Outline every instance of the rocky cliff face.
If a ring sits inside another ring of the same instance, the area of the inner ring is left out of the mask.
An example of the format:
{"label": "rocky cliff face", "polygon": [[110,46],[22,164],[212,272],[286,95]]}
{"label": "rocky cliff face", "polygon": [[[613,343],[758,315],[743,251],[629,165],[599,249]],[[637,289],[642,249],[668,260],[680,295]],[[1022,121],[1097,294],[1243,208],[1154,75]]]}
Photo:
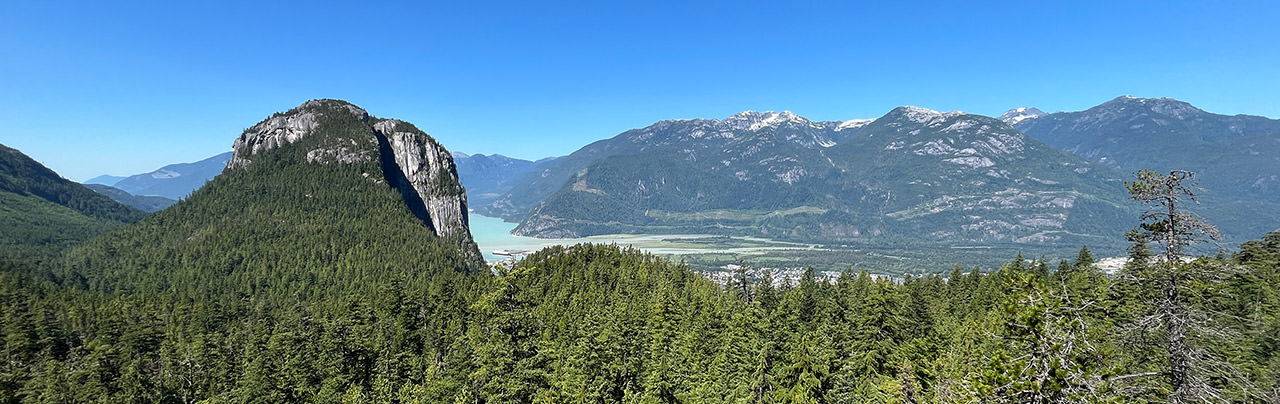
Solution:
{"label": "rocky cliff face", "polygon": [[233,154],[226,167],[227,171],[253,168],[255,159],[276,152],[275,159],[313,164],[365,165],[364,177],[398,189],[410,210],[439,236],[459,239],[477,254],[468,228],[466,195],[458,180],[452,155],[428,135],[407,122],[371,117],[365,110],[343,101],[333,100],[311,100],[294,109],[267,119],[245,131],[233,144]]}
{"label": "rocky cliff face", "polygon": [[466,195],[457,178],[456,167],[451,154],[430,137],[405,122],[397,120],[385,120],[375,124],[374,129],[379,137],[384,139],[390,150],[394,165],[404,180],[398,186],[410,188],[401,192],[413,192],[421,201],[430,225],[438,235],[448,237],[463,235],[469,237]]}

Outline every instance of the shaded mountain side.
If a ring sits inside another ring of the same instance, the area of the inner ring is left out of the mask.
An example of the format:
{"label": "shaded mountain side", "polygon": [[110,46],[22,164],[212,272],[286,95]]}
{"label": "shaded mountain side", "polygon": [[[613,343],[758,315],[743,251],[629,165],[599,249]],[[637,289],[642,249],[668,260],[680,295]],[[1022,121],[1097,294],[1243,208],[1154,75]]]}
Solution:
{"label": "shaded mountain side", "polygon": [[473,207],[487,205],[511,190],[516,185],[528,181],[530,177],[539,173],[551,166],[558,158],[552,157],[532,161],[513,158],[497,154],[490,155],[478,154],[469,155],[455,152],[453,156],[457,168],[460,181],[467,190],[469,204]]}

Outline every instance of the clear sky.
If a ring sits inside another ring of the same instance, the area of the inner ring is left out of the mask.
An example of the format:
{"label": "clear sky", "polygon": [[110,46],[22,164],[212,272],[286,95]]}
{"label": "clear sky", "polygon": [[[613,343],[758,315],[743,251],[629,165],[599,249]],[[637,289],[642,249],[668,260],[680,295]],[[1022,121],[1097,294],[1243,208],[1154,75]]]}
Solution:
{"label": "clear sky", "polygon": [[874,118],[901,104],[995,115],[1017,106],[1035,106],[1048,111],[1085,109],[1120,95],[1179,98],[1214,113],[1280,116],[1280,3],[1272,1],[1180,1],[946,2],[684,1],[484,2],[163,1],[147,2],[9,1],[0,12],[0,142],[23,151],[72,180],[84,180],[100,174],[127,175],[150,171],[166,164],[196,161],[228,150],[238,133],[266,117],[317,97],[349,100],[378,116],[410,120],[453,151],[502,154],[528,159],[567,154],[588,143],[667,118],[720,118],[745,110],[788,110],[815,120]]}

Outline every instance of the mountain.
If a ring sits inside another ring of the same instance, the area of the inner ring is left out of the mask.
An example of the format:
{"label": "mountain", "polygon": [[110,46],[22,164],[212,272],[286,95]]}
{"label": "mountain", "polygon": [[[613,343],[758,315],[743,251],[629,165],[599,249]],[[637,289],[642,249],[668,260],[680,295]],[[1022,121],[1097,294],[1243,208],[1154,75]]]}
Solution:
{"label": "mountain", "polygon": [[[874,120],[814,122],[788,112],[745,112],[720,120],[664,121],[592,144],[558,161],[539,177],[517,187],[497,202],[510,215],[527,199],[547,195],[516,228],[515,234],[539,237],[569,237],[609,233],[710,233],[826,243],[981,245],[1000,244],[1051,245],[1113,245],[1133,217],[1119,173],[1029,138],[997,119],[955,112],[945,113],[904,106]],[[536,191],[556,182],[550,191]]]}
{"label": "mountain", "polygon": [[454,151],[453,156],[458,172],[459,179],[467,190],[469,202],[474,206],[487,205],[510,190],[517,184],[527,181],[528,177],[540,172],[551,165],[557,158],[553,157],[532,161],[512,158],[496,154],[492,155],[476,154],[470,155]]}
{"label": "mountain", "polygon": [[52,253],[84,241],[94,236],[142,219],[146,213],[134,208],[120,204],[81,185],[63,178],[51,170],[17,150],[0,145],[0,203],[0,252],[0,256],[15,256]]}
{"label": "mountain", "polygon": [[100,175],[83,182],[83,184],[95,184],[111,186],[128,177],[126,177],[107,175]]}
{"label": "mountain", "polygon": [[1034,107],[1020,107],[1008,111],[1004,114],[997,118],[998,119],[1010,125],[1015,125],[1024,120],[1038,118],[1048,114]]}
{"label": "mountain", "polygon": [[90,183],[86,183],[84,186],[98,193],[109,197],[117,202],[148,212],[155,212],[166,208],[177,202],[176,200],[157,196],[136,196],[120,189],[105,185]]}
{"label": "mountain", "polygon": [[[215,176],[219,174],[232,156],[232,152],[227,152],[197,162],[174,164],[165,166],[152,172],[134,175],[121,179],[114,183],[107,184],[138,196],[159,196],[175,200],[184,198],[193,191],[199,188]],[[89,182],[105,177],[111,176],[99,176]]]}
{"label": "mountain", "polygon": [[718,157],[732,158],[743,175],[763,175],[770,169],[779,169],[784,162],[768,160],[771,156],[800,148],[812,150],[831,146],[853,135],[872,120],[831,121],[815,122],[789,112],[762,112],[748,111],[731,116],[723,120],[703,119],[661,121],[647,128],[630,130],[610,139],[594,142],[567,156],[559,158],[535,176],[512,187],[510,191],[487,205],[478,205],[474,208],[482,214],[517,221],[524,219],[534,207],[541,203],[594,162],[605,157],[642,154],[660,156],[663,160],[684,159],[696,162],[697,166],[722,171],[725,166]]}
{"label": "mountain", "polygon": [[1195,171],[1202,187],[1200,212],[1224,230],[1234,240],[1253,238],[1280,227],[1280,219],[1271,219],[1280,204],[1280,120],[1257,116],[1241,115],[1231,116],[1209,113],[1182,101],[1169,98],[1140,98],[1122,96],[1084,111],[1055,113],[1020,121],[1016,126],[1020,131],[1056,147],[1070,151],[1097,163],[1115,168],[1126,174],[1142,169],[1152,169],[1163,172],[1179,169]]}
{"label": "mountain", "polygon": [[68,253],[69,268],[85,268],[74,275],[111,292],[122,279],[177,293],[199,294],[201,290],[252,291],[259,285],[283,283],[283,287],[304,293],[317,285],[345,284],[369,277],[385,278],[426,276],[432,273],[483,272],[484,264],[467,226],[466,199],[450,154],[429,136],[408,122],[375,117],[356,106],[340,100],[311,100],[286,112],[278,113],[244,131],[233,143],[234,152],[222,173],[183,200],[144,221],[96,239]]}

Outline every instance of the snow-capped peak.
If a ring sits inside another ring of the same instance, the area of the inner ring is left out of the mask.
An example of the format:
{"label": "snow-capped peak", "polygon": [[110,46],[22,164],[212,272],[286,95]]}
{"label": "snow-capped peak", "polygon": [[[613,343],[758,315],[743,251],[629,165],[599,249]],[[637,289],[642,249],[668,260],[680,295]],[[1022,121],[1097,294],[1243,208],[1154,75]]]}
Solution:
{"label": "snow-capped peak", "polygon": [[850,129],[854,129],[862,127],[872,123],[876,119],[854,119],[852,120],[844,121],[840,123],[836,126],[834,130],[838,132],[843,130]]}
{"label": "snow-capped peak", "polygon": [[926,124],[964,114],[962,111],[951,111],[945,113],[930,109],[912,106],[904,106],[897,109],[906,119],[919,123]]}
{"label": "snow-capped peak", "polygon": [[1033,107],[1019,107],[1008,111],[999,117],[998,119],[1010,125],[1014,125],[1025,120],[1038,118],[1047,115],[1045,112]]}
{"label": "snow-capped peak", "polygon": [[774,126],[786,122],[797,122],[807,124],[811,123],[808,120],[789,111],[776,112],[772,111],[759,112],[755,111],[745,111],[728,117],[721,122],[735,129],[741,129],[756,130],[767,127]]}

